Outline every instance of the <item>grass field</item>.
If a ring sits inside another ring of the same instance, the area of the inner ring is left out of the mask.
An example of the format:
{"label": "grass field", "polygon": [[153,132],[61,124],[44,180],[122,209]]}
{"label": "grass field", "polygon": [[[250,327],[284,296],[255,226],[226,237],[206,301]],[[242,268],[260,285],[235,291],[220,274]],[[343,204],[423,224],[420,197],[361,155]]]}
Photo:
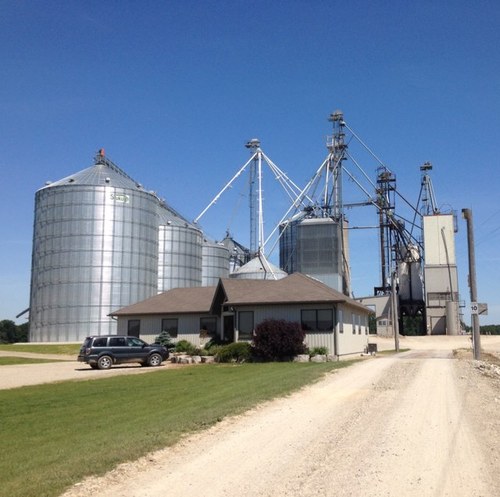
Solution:
{"label": "grass field", "polygon": [[48,354],[77,355],[82,344],[65,344],[67,343],[55,344],[27,343],[25,344],[4,344],[0,345],[0,351],[27,352],[33,353]]}
{"label": "grass field", "polygon": [[348,360],[334,363],[280,363],[198,366],[139,375],[133,375],[94,380],[43,385],[0,391],[0,467],[1,495],[12,497],[48,497],[60,495],[67,487],[88,475],[104,473],[123,461],[134,460],[151,451],[174,444],[184,434],[207,428],[225,417],[242,412],[263,401],[287,394],[316,380],[329,371],[349,365]]}
{"label": "grass field", "polygon": [[12,357],[0,357],[0,366],[12,365],[31,364],[41,363],[56,362],[52,359],[38,359],[34,358]]}

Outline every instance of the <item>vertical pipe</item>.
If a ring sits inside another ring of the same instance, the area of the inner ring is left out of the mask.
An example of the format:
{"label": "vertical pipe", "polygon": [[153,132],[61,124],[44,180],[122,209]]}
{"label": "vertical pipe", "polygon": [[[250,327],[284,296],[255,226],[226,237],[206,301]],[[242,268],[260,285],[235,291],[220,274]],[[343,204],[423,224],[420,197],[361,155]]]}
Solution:
{"label": "vertical pipe", "polygon": [[391,275],[391,299],[392,321],[392,326],[394,335],[395,345],[395,351],[399,353],[399,322],[398,299],[396,289],[396,272],[394,271]]}
{"label": "vertical pipe", "polygon": [[[462,209],[463,216],[467,223],[468,256],[469,268],[469,277],[470,295],[471,303],[477,303],[476,269],[475,260],[475,250],[473,228],[473,222],[472,211],[469,209]],[[473,354],[475,360],[480,360],[481,352],[480,335],[479,318],[478,314],[471,314],[472,323],[473,343]]]}

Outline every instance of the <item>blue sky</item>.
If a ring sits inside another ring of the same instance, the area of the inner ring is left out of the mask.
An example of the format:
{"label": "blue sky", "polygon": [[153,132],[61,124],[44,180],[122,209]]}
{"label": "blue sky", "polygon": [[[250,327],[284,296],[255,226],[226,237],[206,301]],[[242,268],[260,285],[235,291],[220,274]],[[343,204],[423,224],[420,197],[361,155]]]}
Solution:
{"label": "blue sky", "polygon": [[[0,168],[4,179],[0,201],[0,319],[12,319],[29,304],[29,294],[34,194],[48,180],[57,180],[91,165],[94,152],[103,146],[108,156],[130,175],[161,196],[190,220],[196,217],[249,156],[243,143],[257,136],[265,153],[299,185],[305,184],[326,156],[325,137],[332,131],[326,117],[336,109],[343,109],[346,121],[396,175],[400,193],[415,203],[420,189],[420,167],[426,160],[434,163],[432,177],[439,205],[459,211],[459,231],[456,238],[462,300],[468,304],[466,226],[460,215],[461,208],[472,208],[474,218],[479,302],[488,302],[489,314],[480,323],[500,323],[500,253],[500,178],[498,167],[500,152],[500,5],[494,1],[303,1],[70,1],[1,1],[0,27],[0,142],[2,149]],[[248,243],[246,186],[240,184],[202,219],[201,224],[213,238],[222,238],[227,227],[241,243]],[[375,231],[351,232],[351,253],[354,295],[367,295],[379,281],[379,256]],[[283,212],[271,200],[265,214],[267,232]],[[355,223],[376,223],[375,213],[366,209],[361,213],[348,213]],[[352,149],[366,171],[375,178],[376,161]],[[264,194],[268,201],[278,196],[265,178]],[[471,321],[466,307],[465,322]]]}

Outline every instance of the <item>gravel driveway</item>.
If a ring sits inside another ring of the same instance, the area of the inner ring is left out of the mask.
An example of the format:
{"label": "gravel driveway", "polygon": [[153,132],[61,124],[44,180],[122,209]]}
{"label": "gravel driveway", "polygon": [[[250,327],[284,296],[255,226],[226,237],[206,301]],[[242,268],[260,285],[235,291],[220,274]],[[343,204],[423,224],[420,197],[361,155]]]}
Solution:
{"label": "gravel driveway", "polygon": [[[165,363],[159,367],[155,368],[146,368],[142,367],[138,364],[130,364],[115,366],[108,370],[94,370],[87,365],[76,361],[74,356],[49,355],[45,354],[37,354],[25,352],[12,352],[0,351],[0,356],[9,356],[34,358],[53,359],[57,360],[57,362],[35,364],[13,365],[0,367],[0,389],[6,389],[24,386],[55,382],[55,381],[76,380],[87,380],[126,374],[132,374],[149,373],[161,370],[165,368],[179,367],[170,363]],[[61,362],[63,360],[68,362]]]}
{"label": "gravel driveway", "polygon": [[190,437],[173,447],[156,452],[134,462],[123,464],[103,477],[87,479],[66,492],[63,497],[162,497],[166,495],[227,497],[236,495],[240,497],[313,497],[350,496],[391,497],[412,496],[495,497],[500,495],[499,453],[500,429],[498,414],[500,380],[485,377],[472,361],[452,359],[453,340],[444,341],[442,346],[434,339],[434,349],[426,341],[420,349],[393,356],[377,356],[329,375],[322,381],[285,398],[266,403],[240,416],[227,419],[203,433]]}
{"label": "gravel driveway", "polygon": [[[452,348],[469,345],[465,337],[423,337],[402,340],[401,347],[412,347],[411,351],[392,356],[380,355],[329,375],[323,380],[287,397],[266,403],[240,416],[229,418],[206,431],[187,438],[173,447],[153,453],[137,461],[123,464],[104,476],[88,478],[66,492],[63,497],[161,497],[168,495],[226,497],[344,496],[397,497],[447,496],[460,497],[495,497],[500,495],[499,417],[500,379],[485,376],[474,361],[452,359]],[[116,374],[128,374],[154,370],[134,367],[114,368],[108,371],[94,371],[75,362],[2,367],[0,381],[3,386],[6,376],[24,375],[23,382],[37,383],[51,380],[86,379]],[[484,337],[483,348],[500,352],[500,337]],[[393,347],[390,340],[379,340],[379,349]]]}

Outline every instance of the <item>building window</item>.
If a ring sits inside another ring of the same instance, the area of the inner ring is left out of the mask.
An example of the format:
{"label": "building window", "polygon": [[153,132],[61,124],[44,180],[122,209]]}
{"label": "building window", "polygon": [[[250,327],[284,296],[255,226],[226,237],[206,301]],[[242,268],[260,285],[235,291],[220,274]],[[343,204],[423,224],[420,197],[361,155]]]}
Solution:
{"label": "building window", "polygon": [[177,338],[178,334],[178,319],[176,318],[164,318],[166,319],[162,319],[162,330],[160,331],[165,331],[169,333],[170,337],[175,338]]}
{"label": "building window", "polygon": [[200,318],[200,333],[202,333],[208,337],[214,337],[216,336],[217,326],[217,318],[215,317],[204,317]]}
{"label": "building window", "polygon": [[356,333],[356,316],[353,312],[351,316],[352,330],[352,334],[355,335]]}
{"label": "building window", "polygon": [[306,310],[301,310],[301,325],[303,330],[307,332],[331,332],[333,329],[333,309],[308,309]]}
{"label": "building window", "polygon": [[254,315],[253,311],[238,311],[238,322],[239,340],[251,340],[253,336],[254,324]]}
{"label": "building window", "polygon": [[338,312],[339,333],[342,333],[343,335],[344,329],[343,317],[343,313],[342,309],[340,309],[336,312]]}
{"label": "building window", "polygon": [[307,332],[310,331],[315,331],[316,327],[316,310],[302,310],[301,313],[301,325],[303,330]]}
{"label": "building window", "polygon": [[134,319],[132,320],[128,320],[127,334],[130,336],[140,337],[140,320],[138,319]]}

